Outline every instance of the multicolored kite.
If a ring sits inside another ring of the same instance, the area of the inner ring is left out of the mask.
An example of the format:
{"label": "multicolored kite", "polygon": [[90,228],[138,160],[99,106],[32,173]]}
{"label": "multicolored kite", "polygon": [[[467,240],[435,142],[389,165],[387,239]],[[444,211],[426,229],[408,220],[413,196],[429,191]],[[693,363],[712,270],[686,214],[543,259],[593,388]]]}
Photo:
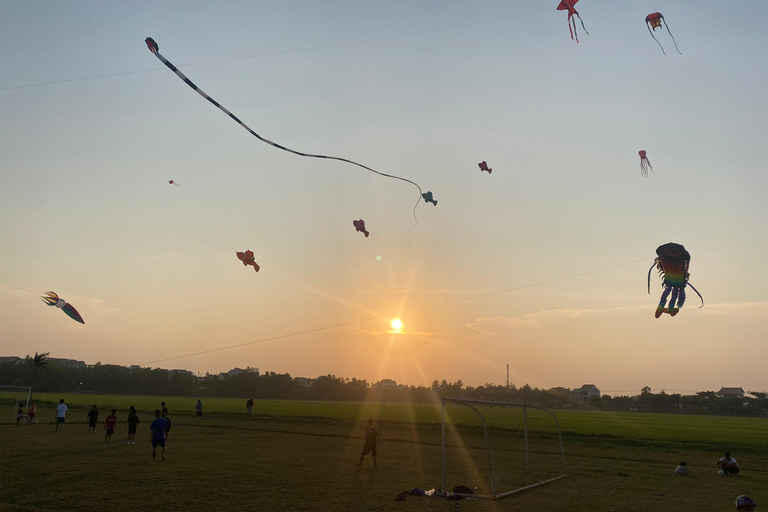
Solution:
{"label": "multicolored kite", "polygon": [[648,170],[650,169],[651,172],[654,172],[651,164],[647,157],[647,152],[644,150],[639,150],[639,154],[641,161],[641,175],[647,178],[648,176]]}
{"label": "multicolored kite", "polygon": [[244,252],[236,252],[238,259],[242,262],[244,266],[249,266],[247,265],[253,266],[256,272],[259,272],[260,267],[255,261],[254,253],[250,250]]}
{"label": "multicolored kite", "polygon": [[[690,275],[688,271],[690,262],[690,255],[683,245],[671,242],[658,247],[656,251],[657,255],[652,266],[649,270],[648,277],[648,291],[650,295],[650,281],[652,269],[657,268],[664,283],[664,288],[654,316],[658,319],[662,313],[667,313],[671,316],[675,316],[685,303],[686,297],[685,288],[689,285],[701,299],[701,307],[704,306],[703,298],[695,288],[688,281]],[[671,292],[669,307],[665,307],[667,299]]]}
{"label": "multicolored kite", "polygon": [[[383,173],[364,165],[351,160],[339,157],[305,153],[294,150],[264,138],[249,127],[236,116],[200,89],[177,68],[159,53],[159,45],[150,37],[146,37],[145,42],[149,50],[166,66],[172,71],[184,82],[204,98],[223,112],[251,134],[261,141],[274,147],[293,154],[304,157],[335,160],[348,163],[362,168],[366,170],[382,176],[399,180],[409,183],[417,187],[421,195],[422,191],[421,187],[413,181],[402,177]],[[418,199],[414,207],[414,218],[416,219],[415,211],[420,201]]]}
{"label": "multicolored kite", "polygon": [[485,171],[489,173],[490,174],[492,173],[492,169],[488,167],[487,163],[484,161],[480,162],[478,165],[481,171]]}
{"label": "multicolored kite", "polygon": [[578,44],[579,41],[575,23],[574,16],[579,19],[582,27],[587,35],[589,35],[578,13],[575,8],[575,4],[580,0],[562,0],[557,7],[557,10],[567,10],[568,14],[568,19],[569,31],[571,35],[571,40],[575,39]]}
{"label": "multicolored kite", "polygon": [[677,46],[674,36],[672,35],[668,25],[665,20],[663,15],[659,12],[655,12],[648,15],[645,19],[649,32],[657,43],[661,49],[664,55],[666,56],[666,52],[660,42],[655,38],[654,31],[662,26],[662,22],[664,22],[668,31],[679,54],[683,55],[682,54]]}
{"label": "multicolored kite", "polygon": [[53,291],[48,291],[45,296],[40,297],[47,305],[61,309],[68,316],[79,323],[84,324],[84,320],[78,312],[72,305],[67,303],[62,299]]}
{"label": "multicolored kite", "polygon": [[369,233],[366,229],[364,220],[360,219],[361,220],[354,220],[353,223],[354,227],[355,227],[357,232],[361,232],[364,233],[365,237],[369,237]]}

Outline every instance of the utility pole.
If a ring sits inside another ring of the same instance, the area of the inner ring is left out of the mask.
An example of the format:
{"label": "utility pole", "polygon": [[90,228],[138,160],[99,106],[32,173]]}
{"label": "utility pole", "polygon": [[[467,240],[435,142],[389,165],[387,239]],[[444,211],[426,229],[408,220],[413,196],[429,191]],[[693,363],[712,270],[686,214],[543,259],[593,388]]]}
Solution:
{"label": "utility pole", "polygon": [[506,364],[506,388],[508,389],[510,388],[509,377],[509,364]]}

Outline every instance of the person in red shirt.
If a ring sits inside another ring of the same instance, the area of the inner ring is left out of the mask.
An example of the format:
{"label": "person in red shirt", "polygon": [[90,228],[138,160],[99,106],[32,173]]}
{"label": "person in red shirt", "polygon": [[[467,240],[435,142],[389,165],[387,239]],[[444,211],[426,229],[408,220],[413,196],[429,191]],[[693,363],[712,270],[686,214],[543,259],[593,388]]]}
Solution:
{"label": "person in red shirt", "polygon": [[105,436],[105,442],[111,441],[111,437],[114,432],[116,425],[117,421],[117,417],[116,415],[117,409],[112,409],[110,414],[106,417],[105,424],[106,435]]}

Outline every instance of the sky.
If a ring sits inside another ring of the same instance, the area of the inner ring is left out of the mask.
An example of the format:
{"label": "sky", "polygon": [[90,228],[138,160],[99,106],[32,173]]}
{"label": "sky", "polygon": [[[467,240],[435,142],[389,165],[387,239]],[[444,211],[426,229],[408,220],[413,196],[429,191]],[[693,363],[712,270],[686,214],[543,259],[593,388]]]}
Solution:
{"label": "sky", "polygon": [[[589,35],[578,25],[580,44],[570,39],[565,12],[555,10],[557,1],[295,1],[276,2],[1,2],[0,37],[0,356],[50,352],[55,357],[216,373],[247,366],[308,378],[327,374],[420,385],[443,379],[476,385],[504,382],[507,363],[511,382],[547,388],[595,383],[604,393],[716,390],[725,385],[765,391],[768,319],[765,142],[768,125],[766,48],[768,7],[763,1],[666,1],[662,12],[681,50],[678,54],[666,29],[654,33],[668,54],[664,56],[643,22],[659,3],[585,0],[577,5]],[[684,244],[691,254],[691,281],[706,299],[703,309],[692,292],[679,316],[653,318],[662,286],[654,274],[650,296],[645,281],[659,245],[671,241]],[[164,57],[262,136],[300,151],[345,157],[386,173],[406,177],[433,193],[438,206],[421,202],[413,219],[417,188],[342,162],[298,157],[260,142],[183,83],[146,49],[145,37],[154,37]],[[76,307],[87,323],[79,325],[37,298],[50,289]],[[242,266],[234,253],[253,249],[261,272]],[[637,151],[646,149],[654,171],[643,178]],[[371,237],[356,232],[351,220],[364,218]],[[403,320],[401,332],[392,332],[392,318]],[[485,159],[493,174],[478,170]]]}

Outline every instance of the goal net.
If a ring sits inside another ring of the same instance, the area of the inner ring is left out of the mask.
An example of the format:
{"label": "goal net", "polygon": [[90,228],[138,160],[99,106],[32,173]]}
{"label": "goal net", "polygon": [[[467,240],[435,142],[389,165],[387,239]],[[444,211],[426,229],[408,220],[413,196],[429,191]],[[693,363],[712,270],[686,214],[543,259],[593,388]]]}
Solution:
{"label": "goal net", "polygon": [[25,386],[10,386],[0,385],[0,398],[3,404],[13,405],[13,406],[9,414],[14,422],[16,421],[16,413],[20,405],[23,406],[25,413],[28,409],[32,394],[32,388]]}
{"label": "goal net", "polygon": [[475,490],[471,497],[499,499],[558,480],[567,476],[565,457],[559,423],[553,413],[541,407],[523,403],[499,402],[454,398],[442,398],[442,490],[449,491],[460,485]]}

